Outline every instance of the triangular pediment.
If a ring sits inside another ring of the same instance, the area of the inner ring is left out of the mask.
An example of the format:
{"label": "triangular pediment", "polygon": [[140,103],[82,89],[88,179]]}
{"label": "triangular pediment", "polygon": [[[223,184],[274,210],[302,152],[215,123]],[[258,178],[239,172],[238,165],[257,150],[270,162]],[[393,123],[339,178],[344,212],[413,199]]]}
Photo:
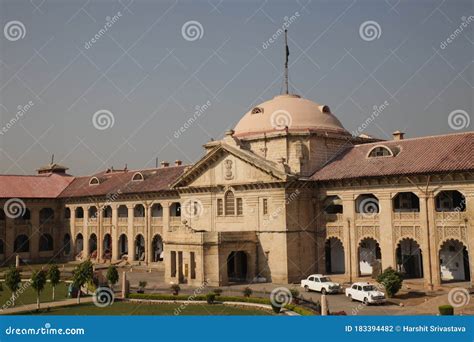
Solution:
{"label": "triangular pediment", "polygon": [[248,184],[262,182],[266,182],[285,181],[288,176],[277,164],[269,161],[249,151],[244,150],[239,147],[234,147],[221,142],[213,148],[195,164],[191,167],[179,178],[171,185],[174,188],[191,187],[205,187],[217,185]]}

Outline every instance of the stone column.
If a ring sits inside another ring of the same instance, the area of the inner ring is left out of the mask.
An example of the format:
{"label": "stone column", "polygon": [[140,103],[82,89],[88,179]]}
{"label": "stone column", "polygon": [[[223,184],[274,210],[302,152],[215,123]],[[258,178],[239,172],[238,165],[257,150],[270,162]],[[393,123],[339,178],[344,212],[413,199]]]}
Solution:
{"label": "stone column", "polygon": [[355,233],[356,228],[355,221],[355,203],[354,194],[349,194],[351,195],[342,196],[343,208],[344,232],[345,274],[351,282],[358,277],[358,270],[359,268],[357,263],[358,259],[357,253],[358,253],[357,243]]}
{"label": "stone column", "polygon": [[148,265],[153,260],[152,253],[152,235],[151,216],[150,203],[146,202],[148,203],[144,203],[145,213],[145,233],[146,231],[145,238],[145,263]]}
{"label": "stone column", "polygon": [[432,290],[433,288],[433,276],[431,250],[434,246],[431,245],[430,236],[429,218],[428,205],[428,197],[424,194],[416,194],[419,196],[420,206],[420,227],[422,234],[422,241],[418,241],[422,250],[423,260],[423,264],[424,284],[427,289]]}
{"label": "stone column", "polygon": [[382,264],[382,271],[388,267],[396,269],[395,250],[393,238],[392,211],[392,199],[390,193],[382,193],[378,194],[374,194],[379,198],[379,242],[381,250]]}
{"label": "stone column", "polygon": [[427,234],[427,240],[429,243],[429,248],[430,252],[429,255],[431,267],[433,286],[440,286],[441,284],[440,268],[439,259],[439,247],[437,244],[437,231],[436,227],[435,206],[434,193],[430,192],[426,200],[427,204],[428,224],[427,226],[428,228],[426,232]]}
{"label": "stone column", "polygon": [[110,204],[112,210],[111,227],[111,237],[112,241],[111,248],[111,260],[113,261],[117,261],[118,259],[119,253],[119,249],[118,222],[118,205],[116,204]]}
{"label": "stone column", "polygon": [[70,246],[71,250],[70,255],[70,260],[74,260],[76,245],[76,238],[75,217],[75,206],[66,206],[68,207],[65,207],[70,209],[70,213],[69,226],[70,227],[69,232],[71,237],[70,242]]}
{"label": "stone column", "polygon": [[14,224],[14,219],[11,218],[7,215],[5,215],[5,239],[4,244],[5,256],[5,260],[9,260],[9,258],[13,255],[14,251],[14,243],[16,236],[16,232],[17,230],[15,225]]}
{"label": "stone column", "polygon": [[41,208],[33,207],[32,208],[28,208],[30,209],[31,219],[31,224],[29,240],[30,254],[30,258],[34,260],[38,258],[39,256],[39,241],[41,233],[39,218],[39,212]]}
{"label": "stone column", "polygon": [[128,237],[128,260],[130,261],[134,261],[135,259],[135,255],[134,244],[135,240],[134,229],[134,205],[130,204],[127,205],[128,211],[128,229],[127,233]]}
{"label": "stone column", "polygon": [[83,219],[83,240],[84,238],[83,245],[83,258],[89,259],[89,237],[90,233],[89,228],[89,208],[90,207],[86,206],[82,208],[84,212]]}
{"label": "stone column", "polygon": [[466,246],[469,254],[470,281],[471,287],[474,286],[474,235],[472,230],[472,226],[474,221],[474,190],[465,191],[466,207],[466,215],[467,220],[466,224],[467,230],[467,238],[468,246]]}

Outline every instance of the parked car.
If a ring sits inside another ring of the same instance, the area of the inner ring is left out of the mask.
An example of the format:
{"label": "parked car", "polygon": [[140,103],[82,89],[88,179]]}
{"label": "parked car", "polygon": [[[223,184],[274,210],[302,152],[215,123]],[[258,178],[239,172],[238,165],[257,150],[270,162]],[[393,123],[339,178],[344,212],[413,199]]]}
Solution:
{"label": "parked car", "polygon": [[353,284],[348,288],[346,288],[345,292],[346,296],[353,300],[362,301],[365,305],[372,304],[382,304],[386,302],[385,294],[377,289],[375,285],[369,283],[359,282]]}
{"label": "parked car", "polygon": [[301,286],[307,291],[317,291],[323,294],[330,293],[337,293],[341,291],[341,287],[340,284],[331,281],[329,277],[319,274],[314,274],[309,276],[305,279],[301,280]]}

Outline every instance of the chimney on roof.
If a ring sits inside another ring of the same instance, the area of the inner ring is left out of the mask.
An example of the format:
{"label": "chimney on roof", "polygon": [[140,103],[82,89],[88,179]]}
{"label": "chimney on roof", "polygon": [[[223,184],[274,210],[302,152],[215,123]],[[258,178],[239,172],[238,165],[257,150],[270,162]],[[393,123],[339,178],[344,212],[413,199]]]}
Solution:
{"label": "chimney on roof", "polygon": [[161,163],[161,167],[168,167],[169,166],[169,162],[165,161],[162,161]]}
{"label": "chimney on roof", "polygon": [[396,131],[392,133],[393,137],[393,140],[403,140],[404,138],[404,134],[406,134],[402,132],[397,130],[398,131]]}
{"label": "chimney on roof", "polygon": [[182,165],[182,161],[180,160],[175,160],[175,166],[181,166]]}

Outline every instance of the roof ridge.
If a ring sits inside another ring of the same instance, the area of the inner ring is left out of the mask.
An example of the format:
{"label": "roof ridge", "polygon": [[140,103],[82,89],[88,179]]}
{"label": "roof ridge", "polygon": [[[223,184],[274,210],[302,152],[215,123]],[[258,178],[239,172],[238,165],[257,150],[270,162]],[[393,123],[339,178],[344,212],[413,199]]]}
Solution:
{"label": "roof ridge", "polygon": [[439,138],[449,136],[463,135],[474,134],[474,131],[469,131],[467,132],[459,132],[443,134],[426,136],[422,136],[409,138],[405,138],[401,140],[387,140],[375,142],[358,144],[353,145],[355,148],[364,146],[373,145],[382,145],[386,143],[402,143],[405,141],[410,141],[427,139],[432,138]]}

